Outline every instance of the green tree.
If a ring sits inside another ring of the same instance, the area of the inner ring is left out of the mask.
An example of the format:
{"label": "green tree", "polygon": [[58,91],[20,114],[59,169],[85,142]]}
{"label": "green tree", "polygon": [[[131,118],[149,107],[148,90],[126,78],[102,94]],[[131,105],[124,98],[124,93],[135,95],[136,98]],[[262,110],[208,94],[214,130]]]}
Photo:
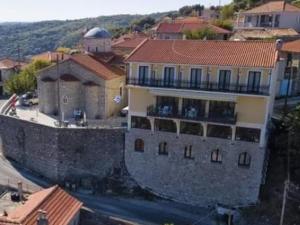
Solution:
{"label": "green tree", "polygon": [[12,75],[6,82],[5,80],[4,87],[5,91],[9,94],[14,94],[12,93],[20,94],[29,91],[34,91],[37,87],[37,82],[36,75],[38,71],[42,69],[51,65],[51,63],[46,61],[40,60],[36,60],[27,66],[17,74]]}
{"label": "green tree", "polygon": [[216,34],[212,29],[208,28],[205,28],[197,30],[193,31],[189,30],[184,31],[184,33],[187,39],[194,40],[204,40],[204,39],[208,40],[212,40],[216,38]]}
{"label": "green tree", "polygon": [[233,24],[231,20],[226,20],[218,19],[213,21],[213,25],[229,30],[233,30]]}
{"label": "green tree", "polygon": [[234,15],[235,11],[234,5],[232,4],[227,5],[223,6],[220,13],[221,15],[221,19],[225,20],[230,19],[232,19]]}

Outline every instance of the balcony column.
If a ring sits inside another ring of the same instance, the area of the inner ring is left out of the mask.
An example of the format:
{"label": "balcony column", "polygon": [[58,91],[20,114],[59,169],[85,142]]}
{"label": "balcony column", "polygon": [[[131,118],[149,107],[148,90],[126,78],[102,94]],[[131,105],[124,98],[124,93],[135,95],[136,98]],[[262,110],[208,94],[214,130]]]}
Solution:
{"label": "balcony column", "polygon": [[260,137],[260,141],[259,145],[260,147],[264,147],[265,146],[266,132],[266,128],[264,127],[265,128],[261,129]]}
{"label": "balcony column", "polygon": [[128,114],[127,128],[128,131],[130,131],[131,127],[131,116],[132,115]]}
{"label": "balcony column", "polygon": [[154,134],[155,130],[155,119],[153,118],[149,118],[150,123],[151,127],[151,133]]}
{"label": "balcony column", "polygon": [[235,141],[236,133],[236,126],[231,126],[232,132],[232,141]]}
{"label": "balcony column", "polygon": [[176,136],[179,137],[180,133],[180,120],[173,120],[176,125]]}
{"label": "balcony column", "polygon": [[210,102],[208,99],[205,104],[205,117],[208,118],[209,114],[209,108]]}
{"label": "balcony column", "polygon": [[207,136],[207,123],[201,123],[201,124],[203,127],[203,137],[206,138]]}
{"label": "balcony column", "polygon": [[179,98],[178,105],[178,111],[179,115],[182,115],[182,111],[183,99],[181,98]]}

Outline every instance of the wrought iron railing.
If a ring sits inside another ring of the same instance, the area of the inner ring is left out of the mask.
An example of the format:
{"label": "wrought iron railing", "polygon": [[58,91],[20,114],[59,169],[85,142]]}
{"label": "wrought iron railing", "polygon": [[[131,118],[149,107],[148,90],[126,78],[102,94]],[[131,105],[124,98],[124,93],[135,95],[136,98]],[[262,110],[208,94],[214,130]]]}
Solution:
{"label": "wrought iron railing", "polygon": [[149,87],[167,88],[184,89],[190,90],[209,91],[219,92],[238,93],[244,94],[263,95],[269,95],[270,85],[250,86],[246,84],[235,83],[225,84],[221,84],[217,82],[208,82],[194,83],[189,81],[179,80],[170,81],[166,82],[165,80],[161,79],[145,79],[141,80],[136,78],[127,78],[127,85],[133,85]]}
{"label": "wrought iron railing", "polygon": [[235,124],[237,121],[237,114],[231,114],[223,115],[217,114],[211,111],[207,117],[204,112],[199,112],[192,116],[188,114],[182,112],[178,112],[177,108],[174,107],[174,108],[170,110],[166,109],[164,110],[162,106],[156,106],[152,105],[147,108],[147,116],[151,117],[168,118],[187,120],[193,121],[210,122],[214,123],[231,124]]}

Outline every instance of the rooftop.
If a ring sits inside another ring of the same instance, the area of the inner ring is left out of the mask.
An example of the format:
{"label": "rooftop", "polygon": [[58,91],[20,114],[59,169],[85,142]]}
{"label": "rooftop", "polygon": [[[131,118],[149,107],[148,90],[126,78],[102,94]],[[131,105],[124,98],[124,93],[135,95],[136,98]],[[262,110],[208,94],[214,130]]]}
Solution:
{"label": "rooftop", "polygon": [[188,40],[147,40],[133,51],[131,55],[127,59],[128,62],[160,63],[181,64],[204,65],[232,66],[249,67],[261,67],[270,68],[274,67],[277,59],[276,43],[273,41],[210,41]]}
{"label": "rooftop", "polygon": [[0,60],[0,69],[11,69],[15,68],[19,66],[21,66],[21,67],[25,65],[24,63],[20,62],[20,63],[11,59],[2,59],[4,60]]}
{"label": "rooftop", "polygon": [[56,186],[37,192],[29,196],[27,200],[23,203],[19,205],[13,210],[7,212],[7,216],[0,216],[0,224],[13,224],[32,225],[36,225],[36,221],[38,217],[38,211],[41,209],[47,212],[47,217],[50,225],[58,224],[65,225],[69,224],[70,221],[80,209],[82,207],[82,203],[77,200],[62,189]]}
{"label": "rooftop", "polygon": [[300,53],[300,39],[298,40],[293,41],[285,43],[284,42],[283,48],[281,50],[285,52]]}
{"label": "rooftop", "polygon": [[92,29],[87,32],[84,36],[84,38],[111,38],[111,35],[106,29],[102,28],[96,27]]}
{"label": "rooftop", "polygon": [[281,12],[285,11],[286,12],[300,12],[300,8],[299,8],[288,3],[285,3],[285,1],[272,1],[267,3],[251,9],[242,13],[247,14],[255,14],[266,13]]}
{"label": "rooftop", "polygon": [[233,40],[237,40],[235,39],[242,40],[248,40],[267,39],[276,38],[281,37],[279,38],[292,37],[297,37],[299,36],[298,32],[291,28],[244,28],[246,29],[241,29],[237,30],[231,38]]}
{"label": "rooftop", "polygon": [[187,30],[191,30],[191,31],[205,28],[209,28],[213,30],[215,32],[219,34],[228,34],[232,32],[217,26],[213,25],[208,22],[203,20],[199,20],[198,22],[180,22],[170,23],[166,22],[162,23],[158,26],[157,31],[159,33],[182,33]]}

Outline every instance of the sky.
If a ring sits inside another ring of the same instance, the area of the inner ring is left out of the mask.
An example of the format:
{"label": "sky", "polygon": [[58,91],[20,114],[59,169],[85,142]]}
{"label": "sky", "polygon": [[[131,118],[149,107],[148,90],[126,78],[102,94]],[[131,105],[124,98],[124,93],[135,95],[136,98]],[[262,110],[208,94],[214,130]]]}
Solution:
{"label": "sky", "polygon": [[[205,0],[199,1],[193,0],[1,0],[0,15],[0,22],[31,22],[35,21],[59,19],[59,20],[84,18],[89,17],[95,17],[103,15],[128,14],[146,14],[156,12],[161,12],[165,11],[176,10],[185,5],[202,4],[208,6],[215,5],[219,5],[219,0]],[[221,0],[221,4],[227,4],[232,0]]]}

